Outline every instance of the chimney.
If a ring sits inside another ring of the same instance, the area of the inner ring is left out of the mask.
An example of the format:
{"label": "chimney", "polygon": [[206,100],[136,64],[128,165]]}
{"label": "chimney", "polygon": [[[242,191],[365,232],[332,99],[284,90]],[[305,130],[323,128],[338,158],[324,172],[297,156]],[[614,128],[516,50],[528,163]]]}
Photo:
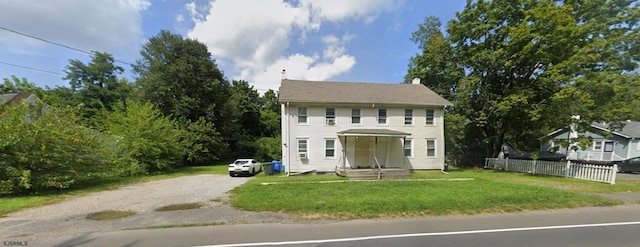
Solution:
{"label": "chimney", "polygon": [[282,78],[280,79],[286,80],[287,78],[286,71],[284,68],[281,73],[282,73]]}
{"label": "chimney", "polygon": [[412,81],[412,84],[420,84],[421,79],[416,77],[416,79],[415,77]]}

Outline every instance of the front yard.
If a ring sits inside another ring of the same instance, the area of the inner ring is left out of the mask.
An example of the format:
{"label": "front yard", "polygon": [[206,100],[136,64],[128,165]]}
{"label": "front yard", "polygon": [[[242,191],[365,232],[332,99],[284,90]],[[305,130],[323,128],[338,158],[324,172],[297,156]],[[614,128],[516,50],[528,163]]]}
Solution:
{"label": "front yard", "polygon": [[[481,170],[459,170],[446,174],[435,172],[418,172],[413,174],[413,180],[401,181],[338,181],[345,179],[333,176],[289,177],[270,177],[260,176],[244,185],[233,190],[232,205],[241,209],[255,211],[273,211],[291,213],[305,219],[343,219],[403,217],[437,215],[495,213],[595,206],[614,206],[623,202],[598,195],[620,192],[640,192],[640,181],[622,180],[616,185],[612,185],[572,179]],[[319,182],[319,180],[328,180],[333,182]]]}

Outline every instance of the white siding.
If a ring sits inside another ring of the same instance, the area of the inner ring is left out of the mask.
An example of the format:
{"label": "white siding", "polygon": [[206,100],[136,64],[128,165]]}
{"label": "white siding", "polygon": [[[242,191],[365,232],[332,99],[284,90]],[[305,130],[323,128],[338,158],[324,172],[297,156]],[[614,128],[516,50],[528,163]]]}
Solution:
{"label": "white siding", "polygon": [[[339,138],[337,132],[349,129],[364,129],[381,128],[410,133],[410,137],[413,141],[413,157],[403,158],[402,139],[398,138],[379,138],[378,148],[375,152],[380,163],[386,164],[393,163],[397,165],[400,161],[409,169],[442,169],[444,162],[444,150],[443,107],[432,108],[435,112],[434,125],[425,124],[426,107],[396,106],[346,105],[312,105],[282,104],[282,122],[283,164],[292,172],[297,172],[309,170],[314,170],[322,172],[332,172],[341,161],[344,149],[344,138]],[[302,160],[297,157],[297,140],[305,137],[308,141],[308,159]],[[335,146],[335,158],[325,158],[325,139],[336,139]],[[347,167],[353,162],[355,144],[352,137],[347,139]],[[301,125],[296,122],[297,107],[307,107],[307,124]],[[325,112],[326,107],[335,108],[336,119],[334,125],[326,125]],[[434,139],[437,146],[435,157],[427,157],[426,139]],[[354,107],[361,109],[361,124],[351,124],[351,111]],[[380,125],[377,121],[379,108],[387,109],[387,124]],[[413,123],[405,126],[404,117],[405,109],[413,109]]]}

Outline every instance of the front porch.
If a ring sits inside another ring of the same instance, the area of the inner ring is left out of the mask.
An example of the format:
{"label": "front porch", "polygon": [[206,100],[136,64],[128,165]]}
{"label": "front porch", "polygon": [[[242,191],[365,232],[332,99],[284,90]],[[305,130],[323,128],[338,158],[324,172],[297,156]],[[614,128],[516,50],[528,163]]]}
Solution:
{"label": "front porch", "polygon": [[380,180],[407,179],[411,179],[411,172],[409,169],[397,168],[366,169],[365,169],[336,168],[336,175],[346,177],[352,180]]}
{"label": "front porch", "polygon": [[406,179],[410,178],[411,174],[410,170],[406,163],[405,150],[405,145],[406,137],[411,134],[387,129],[351,129],[338,132],[343,149],[339,162],[336,167],[336,175],[343,176],[356,180]]}

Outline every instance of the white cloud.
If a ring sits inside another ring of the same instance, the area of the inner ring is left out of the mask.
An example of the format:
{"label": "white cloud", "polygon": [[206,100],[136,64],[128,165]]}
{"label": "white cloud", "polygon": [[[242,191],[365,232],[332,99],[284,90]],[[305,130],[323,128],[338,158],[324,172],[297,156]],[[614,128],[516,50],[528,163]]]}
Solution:
{"label": "white cloud", "polygon": [[[43,1],[36,4],[29,1],[0,0],[0,5],[3,10],[0,21],[4,27],[24,33],[84,50],[95,50],[116,53],[130,54],[138,49],[142,39],[141,17],[140,12],[150,7],[150,1],[140,0],[103,1],[98,4],[92,1],[76,0]],[[9,53],[23,49],[37,49],[51,45],[40,41],[22,36],[3,33],[0,37],[0,42],[7,47]]]}
{"label": "white cloud", "polygon": [[[206,43],[214,58],[230,61],[239,74],[232,76],[236,79],[243,79],[255,84],[260,89],[277,89],[283,68],[287,69],[288,77],[294,79],[325,80],[349,71],[356,63],[356,57],[347,53],[347,45],[354,36],[346,34],[341,37],[330,35],[321,38],[324,46],[315,51],[285,55],[294,34],[299,34],[302,43],[306,42],[309,34],[317,32],[325,21],[333,22],[358,21],[365,23],[372,23],[380,13],[394,9],[400,0],[361,0],[347,1],[299,0],[296,5],[280,0],[216,0],[210,2],[205,17],[192,18],[196,25],[188,32],[188,36]],[[194,2],[184,6],[192,15],[198,17],[201,13]]]}

